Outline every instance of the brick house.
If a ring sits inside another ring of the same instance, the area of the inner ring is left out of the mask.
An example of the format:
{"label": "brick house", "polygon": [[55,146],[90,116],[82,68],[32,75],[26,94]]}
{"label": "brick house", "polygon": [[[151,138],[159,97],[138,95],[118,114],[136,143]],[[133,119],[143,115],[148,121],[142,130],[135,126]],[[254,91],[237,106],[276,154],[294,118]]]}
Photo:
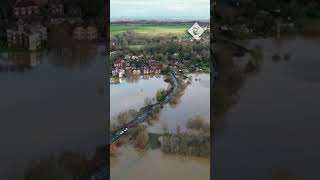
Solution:
{"label": "brick house", "polygon": [[7,40],[7,46],[11,48],[21,48],[31,50],[37,50],[41,48],[47,40],[47,28],[43,26],[40,24],[26,24],[21,20],[19,20],[16,24],[6,30]]}
{"label": "brick house", "polygon": [[114,67],[116,68],[120,68],[124,67],[125,63],[126,62],[122,59],[119,59],[114,62]]}
{"label": "brick house", "polygon": [[13,11],[13,15],[17,18],[27,18],[36,16],[40,15],[40,9],[39,5],[37,5],[34,1],[30,0],[17,0],[15,4],[14,3]]}

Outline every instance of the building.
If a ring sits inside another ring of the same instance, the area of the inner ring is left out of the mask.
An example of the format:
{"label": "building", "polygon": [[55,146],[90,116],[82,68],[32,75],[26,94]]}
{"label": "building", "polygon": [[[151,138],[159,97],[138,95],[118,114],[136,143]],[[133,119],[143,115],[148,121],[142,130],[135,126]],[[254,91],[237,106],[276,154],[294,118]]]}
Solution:
{"label": "building", "polygon": [[64,7],[63,3],[59,0],[50,0],[48,3],[47,7],[48,9],[49,23],[52,24],[60,24],[64,22],[66,20],[64,16]]}
{"label": "building", "polygon": [[96,27],[94,26],[82,27],[84,26],[78,26],[74,28],[73,33],[73,38],[76,40],[87,40],[91,41],[93,40],[97,40],[98,36],[98,31]]}
{"label": "building", "polygon": [[149,69],[149,74],[160,74],[161,72],[161,67],[157,65],[155,66],[150,66]]}
{"label": "building", "polygon": [[140,75],[141,73],[140,69],[134,69],[132,72],[132,74],[136,75]]}
{"label": "building", "polygon": [[120,68],[116,68],[112,70],[112,76],[118,76],[120,78],[124,76],[125,72],[125,70]]}
{"label": "building", "polygon": [[149,73],[149,67],[148,66],[144,66],[143,69],[143,74],[148,75]]}
{"label": "building", "polygon": [[114,67],[116,68],[120,68],[124,67],[125,63],[126,62],[122,59],[119,59],[114,62]]}
{"label": "building", "polygon": [[7,36],[7,46],[11,48],[20,48],[27,49],[33,51],[33,50],[37,50],[44,46],[44,45],[47,41],[47,28],[39,24],[26,24],[21,20],[19,20],[16,24],[9,28],[8,28],[6,32]]}
{"label": "building", "polygon": [[17,0],[15,4],[14,3],[13,11],[13,15],[17,18],[28,18],[41,15],[40,14],[40,9],[39,5],[34,2],[35,1],[29,0]]}
{"label": "building", "polygon": [[86,30],[87,35],[86,33],[87,37],[87,40],[97,40],[98,36],[98,29],[94,26],[89,26],[86,28],[87,32]]}
{"label": "building", "polygon": [[48,12],[50,16],[55,16],[55,17],[64,15],[64,6],[62,2],[58,0],[49,0],[48,5]]}

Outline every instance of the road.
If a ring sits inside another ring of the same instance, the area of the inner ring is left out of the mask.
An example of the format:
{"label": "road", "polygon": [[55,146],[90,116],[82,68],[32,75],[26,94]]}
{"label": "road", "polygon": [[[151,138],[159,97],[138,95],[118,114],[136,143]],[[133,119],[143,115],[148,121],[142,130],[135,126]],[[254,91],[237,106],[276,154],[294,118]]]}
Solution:
{"label": "road", "polygon": [[144,107],[143,110],[141,110],[135,118],[123,127],[111,133],[110,140],[112,141],[109,143],[113,143],[115,142],[123,136],[126,134],[124,133],[120,135],[120,132],[123,132],[126,128],[130,129],[130,127],[133,127],[138,125],[144,122],[152,113],[155,108],[160,105],[161,106],[167,104],[175,93],[177,89],[178,85],[178,81],[176,77],[175,72],[171,71],[170,70],[170,74],[172,81],[173,79],[173,88],[170,89],[166,97],[161,101],[147,107]]}

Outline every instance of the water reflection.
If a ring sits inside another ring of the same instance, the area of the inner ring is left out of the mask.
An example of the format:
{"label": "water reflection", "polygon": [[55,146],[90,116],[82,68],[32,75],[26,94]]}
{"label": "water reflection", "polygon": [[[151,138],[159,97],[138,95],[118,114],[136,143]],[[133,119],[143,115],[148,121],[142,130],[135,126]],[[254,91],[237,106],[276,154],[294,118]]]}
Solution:
{"label": "water reflection", "polygon": [[[1,112],[0,133],[1,150],[0,157],[0,179],[20,179],[17,177],[24,177],[25,172],[30,170],[37,171],[29,164],[33,159],[37,162],[43,159],[41,166],[46,166],[42,169],[45,170],[53,160],[51,160],[51,154],[53,154],[55,159],[59,159],[60,152],[69,151],[84,155],[90,159],[97,145],[106,143],[107,133],[105,132],[106,120],[106,115],[105,82],[105,76],[106,56],[102,56],[100,52],[105,52],[105,47],[91,44],[86,52],[88,55],[85,60],[80,58],[82,49],[75,49],[75,53],[70,49],[65,49],[68,58],[62,59],[58,58],[62,55],[53,50],[34,52],[14,52],[2,53],[0,56],[0,67],[4,70],[0,72],[0,82],[1,86],[0,101]],[[47,171],[49,174],[53,171]]]}
{"label": "water reflection", "polygon": [[0,54],[0,72],[25,72],[30,71],[35,68],[43,64],[52,64],[57,66],[66,68],[71,69],[84,68],[88,68],[94,60],[98,53],[101,52],[105,49],[101,46],[85,43],[79,43],[71,48],[67,48],[63,49],[62,48],[56,49],[33,52],[12,52],[4,53]]}
{"label": "water reflection", "polygon": [[[251,62],[250,57],[246,56],[239,58],[231,58],[225,55],[219,62],[221,66],[221,75],[218,79],[215,89],[214,107],[216,111],[215,128],[219,131],[215,133],[215,165],[214,176],[215,180],[224,179],[275,179],[279,180],[294,179],[319,179],[316,162],[320,159],[318,154],[320,146],[317,140],[320,135],[318,130],[319,124],[319,115],[318,111],[319,103],[319,72],[317,68],[319,64],[318,52],[319,48],[319,39],[310,40],[300,36],[295,36],[291,38],[284,38],[281,43],[275,44],[275,39],[255,39],[247,42],[246,47],[254,49],[258,44],[261,48],[261,61]],[[224,53],[218,52],[219,58]],[[245,63],[236,64],[238,60]],[[280,167],[274,171],[273,167]]]}
{"label": "water reflection", "polygon": [[0,57],[0,71],[3,72],[22,72],[29,71],[33,68],[37,67],[38,66],[42,63],[42,57],[47,53],[45,52],[10,52],[6,53],[2,53]]}
{"label": "water reflection", "polygon": [[97,53],[97,46],[86,43],[78,43],[69,48],[56,48],[52,49],[53,54],[50,54],[49,58],[49,62],[55,65],[68,68],[71,69],[84,67],[88,67],[92,61],[92,60]]}

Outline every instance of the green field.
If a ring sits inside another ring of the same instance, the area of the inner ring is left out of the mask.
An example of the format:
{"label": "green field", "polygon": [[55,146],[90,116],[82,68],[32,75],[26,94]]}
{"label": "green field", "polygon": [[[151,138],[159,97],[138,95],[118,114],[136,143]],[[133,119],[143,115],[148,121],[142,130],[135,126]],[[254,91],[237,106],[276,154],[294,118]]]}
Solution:
{"label": "green field", "polygon": [[111,27],[110,32],[111,30],[111,35],[115,35],[120,34],[127,31],[133,31],[137,33],[142,33],[148,35],[152,35],[150,36],[157,35],[167,34],[169,33],[171,34],[184,35],[187,33],[187,29],[191,27],[193,25],[191,24],[183,24],[171,25],[165,24],[167,25],[161,24],[126,24],[128,25],[120,24],[111,24]]}

